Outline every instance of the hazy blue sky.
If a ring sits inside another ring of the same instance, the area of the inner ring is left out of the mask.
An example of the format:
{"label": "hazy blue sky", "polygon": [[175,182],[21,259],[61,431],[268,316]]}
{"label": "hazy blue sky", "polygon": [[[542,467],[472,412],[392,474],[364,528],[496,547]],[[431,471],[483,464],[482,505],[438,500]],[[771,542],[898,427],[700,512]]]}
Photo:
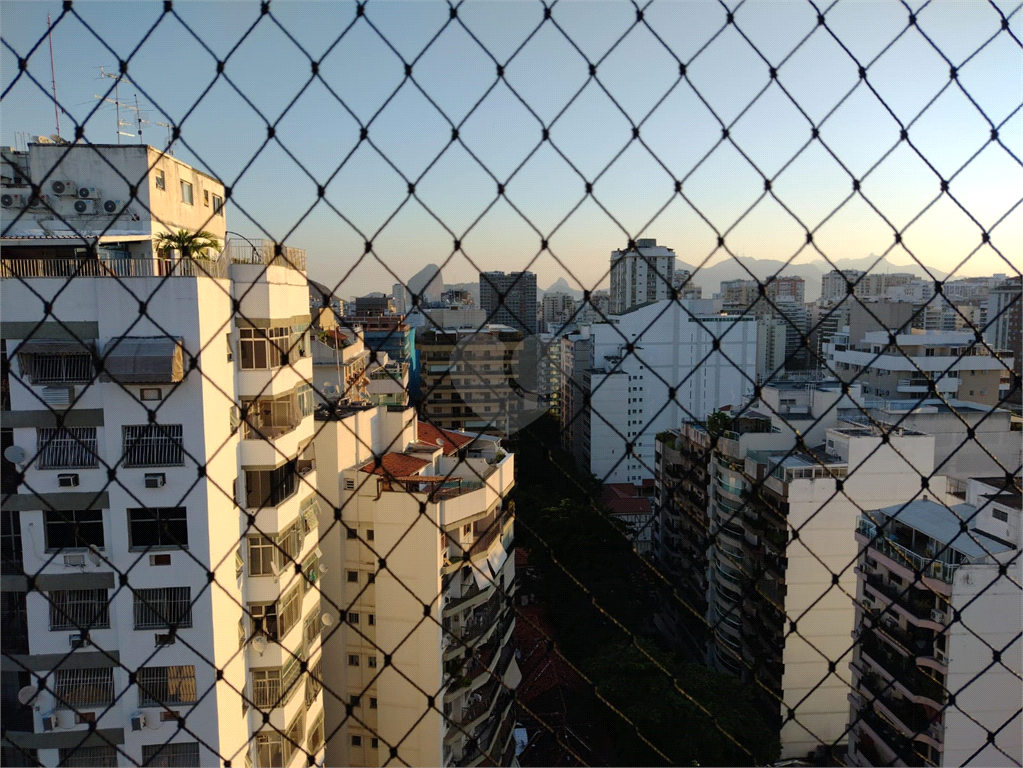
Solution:
{"label": "hazy blue sky", "polygon": [[[990,140],[990,124],[953,82],[909,129],[909,139],[934,170],[904,142],[863,182],[863,193],[896,227],[903,228],[940,192],[938,173],[950,178],[975,152],[980,154],[951,182],[951,192],[986,229],[1003,219],[991,236],[1012,267],[985,246],[961,269],[962,274],[1005,272],[1023,265],[1023,149],[1023,13],[1018,2],[995,3],[1010,20],[1005,33],[997,9],[979,1],[919,3],[918,25],[878,56],[907,25],[908,13],[900,3],[844,0],[826,10],[827,29],[817,26],[817,12],[809,2],[753,0],[738,8],[730,27],[723,6],[710,2],[652,2],[638,26],[635,6],[622,2],[560,2],[529,43],[518,49],[543,18],[543,5],[531,2],[480,2],[461,6],[454,22],[445,3],[372,2],[359,20],[352,3],[276,2],[262,19],[258,2],[178,2],[173,6],[202,44],[173,16],[165,17],[131,60],[129,74],[138,85],[121,84],[120,99],[140,102],[151,121],[180,122],[194,153],[178,145],[176,156],[204,166],[235,188],[236,200],[269,234],[280,239],[316,201],[316,183],[328,182],[326,198],[363,233],[359,234],[322,202],[287,238],[308,251],[311,275],[334,286],[362,256],[364,235],[373,236],[377,253],[401,278],[450,256],[453,238],[412,198],[378,235],[377,230],[408,197],[407,186],[447,147],[416,188],[420,199],[459,237],[496,198],[495,176],[504,183],[540,140],[543,120],[552,136],[508,182],[507,197],[545,236],[584,198],[585,184],[626,148],[594,185],[595,196],[628,233],[654,237],[692,264],[713,253],[718,236],[674,191],[674,179],[704,216],[724,232],[764,191],[761,169],[786,205],[812,229],[852,191],[850,172],[861,178],[900,138],[896,117],[906,125],[950,82],[949,66],[921,31],[959,68],[958,81],[996,126],[1010,153]],[[115,52],[109,51],[76,17],[65,16],[52,31],[59,101],[82,122],[114,82],[99,78],[100,66],[113,71],[164,13],[162,2],[77,2],[74,10]],[[13,145],[16,131],[47,135],[56,131],[50,95],[17,73],[17,60],[46,33],[46,15],[61,16],[60,2],[2,3],[3,143]],[[587,288],[603,278],[611,249],[625,244],[628,235],[590,198],[550,237],[551,248]],[[540,235],[503,199],[462,240],[466,253],[480,269],[522,269],[539,251]],[[949,271],[980,243],[979,228],[946,196],[905,231],[904,242],[924,262]],[[805,231],[773,199],[765,198],[725,239],[732,251],[759,258],[787,259],[805,245]],[[879,254],[893,242],[892,230],[859,196],[820,229],[814,243],[833,260]],[[341,295],[388,289],[392,279],[370,256],[343,282]],[[116,141],[114,108],[106,104],[87,121],[86,137],[101,144]],[[29,72],[49,88],[50,64],[45,40],[29,60]],[[447,281],[475,280],[477,270],[459,253],[444,270]],[[549,254],[532,264],[543,288],[562,273]],[[778,172],[811,137],[811,120],[848,172],[815,140],[783,173]],[[229,227],[250,236],[260,232],[235,206],[229,206]],[[323,81],[310,81],[311,63],[284,30],[318,60]],[[868,65],[868,81],[891,111],[860,80],[854,58]],[[242,174],[267,137],[266,121],[276,122],[277,135]],[[632,138],[632,127],[621,110],[642,126],[640,136],[660,160]],[[162,147],[167,132],[150,124],[145,139]],[[750,42],[779,70],[776,83]],[[744,154],[722,138],[720,119]],[[768,89],[740,119],[735,119],[765,85]],[[215,65],[235,47],[220,78]],[[359,140],[360,120],[376,148]],[[72,136],[72,119],[61,116],[62,132]],[[687,80],[679,82],[679,60],[688,63]],[[466,146],[450,142],[453,122]],[[508,66],[497,86],[495,60]],[[897,263],[910,260],[900,248],[890,258]],[[597,81],[589,78],[588,60],[597,64]],[[408,81],[402,59],[415,63]],[[483,104],[465,116],[493,85]]]}

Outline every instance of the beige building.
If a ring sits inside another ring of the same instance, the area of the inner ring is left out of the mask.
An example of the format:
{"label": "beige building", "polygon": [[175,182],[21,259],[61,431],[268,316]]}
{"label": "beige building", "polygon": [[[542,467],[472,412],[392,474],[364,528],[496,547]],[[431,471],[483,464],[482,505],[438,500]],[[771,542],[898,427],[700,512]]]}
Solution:
{"label": "beige building", "polygon": [[974,333],[965,331],[943,332],[915,331],[897,334],[894,347],[889,345],[889,334],[885,331],[866,332],[860,342],[852,342],[847,334],[837,335],[824,345],[828,366],[843,381],[855,380],[864,386],[865,394],[874,398],[922,400],[937,393],[946,398],[952,398],[990,406],[998,405],[1009,388],[1013,358],[992,356],[986,346],[977,343]]}
{"label": "beige building", "polygon": [[321,544],[329,574],[321,584],[336,621],[325,640],[327,654],[337,662],[325,667],[327,765],[511,765],[514,757],[514,692],[520,678],[511,637],[515,619],[509,603],[514,590],[513,515],[506,501],[514,482],[514,455],[504,453],[497,438],[438,429],[420,421],[412,408],[354,408],[317,423],[322,475],[339,478],[323,490],[339,521]]}

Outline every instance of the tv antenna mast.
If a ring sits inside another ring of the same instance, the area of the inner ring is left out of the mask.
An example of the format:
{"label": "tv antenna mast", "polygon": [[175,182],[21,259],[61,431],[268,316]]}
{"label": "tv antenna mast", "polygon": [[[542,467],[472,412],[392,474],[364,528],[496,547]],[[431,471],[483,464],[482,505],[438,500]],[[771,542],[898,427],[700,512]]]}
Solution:
{"label": "tv antenna mast", "polygon": [[[118,128],[130,126],[132,123],[120,120],[120,108],[135,112],[139,143],[143,144],[143,125],[147,124],[160,126],[167,129],[167,137],[166,154],[174,156],[171,148],[173,137],[172,133],[174,125],[158,121],[152,121],[141,116],[143,112],[139,106],[136,93],[134,106],[118,101],[115,85],[115,98],[111,99],[107,97],[94,94],[95,99],[114,104],[117,109],[118,115],[117,120]],[[120,136],[126,136],[134,138],[136,134],[125,133],[118,130],[118,143],[120,143]],[[106,77],[116,77],[109,73],[103,72],[101,67],[101,73]]]}
{"label": "tv antenna mast", "polygon": [[[121,131],[121,127],[130,127],[132,123],[122,121],[120,111],[122,107],[130,110],[133,109],[130,105],[121,103],[119,99],[119,84],[122,79],[122,75],[107,72],[100,66],[100,78],[107,78],[115,80],[114,89],[114,101],[104,97],[95,97],[114,104],[116,109],[116,130],[118,145],[121,141],[120,136],[135,138],[135,134],[132,134]],[[135,111],[138,111],[136,106]]]}

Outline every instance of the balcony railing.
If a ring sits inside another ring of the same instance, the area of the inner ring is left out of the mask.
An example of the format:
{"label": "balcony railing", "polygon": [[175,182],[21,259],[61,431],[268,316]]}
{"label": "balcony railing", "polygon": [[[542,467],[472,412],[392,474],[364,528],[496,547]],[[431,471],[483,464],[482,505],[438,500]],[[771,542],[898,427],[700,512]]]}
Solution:
{"label": "balcony railing", "polygon": [[101,258],[94,259],[0,259],[0,278],[57,278],[61,279],[80,278],[194,277],[207,277],[223,279],[228,277],[228,263],[223,260],[186,259],[177,261],[159,258],[140,258],[118,259]]}
{"label": "balcony railing", "polygon": [[879,534],[876,526],[870,521],[860,518],[857,527],[857,533],[870,539],[869,546],[894,561],[914,571],[919,570],[926,576],[952,585],[955,572],[959,566],[929,557],[919,555],[911,549]]}
{"label": "balcony railing", "polygon": [[224,254],[231,264],[249,264],[282,266],[306,272],[306,255],[305,250],[277,244],[271,241],[261,239],[240,241],[228,240],[225,246]]}

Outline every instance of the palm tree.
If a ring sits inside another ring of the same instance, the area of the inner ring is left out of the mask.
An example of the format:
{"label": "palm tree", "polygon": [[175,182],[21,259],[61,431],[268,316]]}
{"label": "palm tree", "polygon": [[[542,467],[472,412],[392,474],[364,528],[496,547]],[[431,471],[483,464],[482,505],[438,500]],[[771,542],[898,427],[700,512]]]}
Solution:
{"label": "palm tree", "polygon": [[207,251],[220,251],[221,244],[213,233],[203,230],[193,233],[182,229],[174,233],[162,233],[156,236],[157,250],[165,255],[171,251],[178,251],[183,259],[193,259],[212,260]]}

